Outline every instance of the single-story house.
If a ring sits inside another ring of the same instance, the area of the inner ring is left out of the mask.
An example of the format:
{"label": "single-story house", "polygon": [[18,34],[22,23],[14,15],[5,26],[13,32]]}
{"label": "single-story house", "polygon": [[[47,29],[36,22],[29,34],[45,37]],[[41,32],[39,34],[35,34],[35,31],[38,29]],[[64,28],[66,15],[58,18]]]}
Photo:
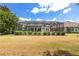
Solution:
{"label": "single-story house", "polygon": [[19,29],[27,31],[58,31],[71,32],[79,32],[79,23],[73,22],[68,22],[70,21],[65,22],[61,22],[53,21],[26,21],[22,22],[19,22],[20,26],[21,24],[20,28],[17,29]]}

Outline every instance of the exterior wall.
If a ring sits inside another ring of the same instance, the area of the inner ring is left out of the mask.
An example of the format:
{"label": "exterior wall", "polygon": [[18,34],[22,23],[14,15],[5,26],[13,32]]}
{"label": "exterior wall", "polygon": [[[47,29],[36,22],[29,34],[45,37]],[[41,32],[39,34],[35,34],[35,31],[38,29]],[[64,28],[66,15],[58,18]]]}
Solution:
{"label": "exterior wall", "polygon": [[64,23],[64,31],[67,32],[79,32],[79,23],[71,22],[68,21]]}
{"label": "exterior wall", "polygon": [[28,21],[26,22],[22,22],[20,23],[22,28],[22,30],[31,31],[42,31],[40,32],[49,31],[61,31],[68,32],[69,29],[70,31],[71,32],[79,32],[79,23],[69,22],[63,22],[65,23],[57,22],[34,22],[30,21],[32,22]]}
{"label": "exterior wall", "polygon": [[57,29],[59,31],[63,31],[64,29],[64,23],[58,22],[25,22],[20,24],[22,24],[22,30],[31,31],[43,31],[41,32],[46,31],[53,31],[51,30]]}
{"label": "exterior wall", "polygon": [[65,27],[64,30],[66,32],[79,32],[79,28],[77,27]]}

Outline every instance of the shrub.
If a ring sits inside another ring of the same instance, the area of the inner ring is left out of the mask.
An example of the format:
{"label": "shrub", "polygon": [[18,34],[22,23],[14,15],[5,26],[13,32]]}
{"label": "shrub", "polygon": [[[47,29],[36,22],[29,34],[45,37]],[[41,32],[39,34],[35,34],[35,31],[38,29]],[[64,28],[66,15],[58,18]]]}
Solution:
{"label": "shrub", "polygon": [[46,35],[63,35],[64,37],[65,33],[66,32],[42,32],[44,33],[38,32],[26,31],[15,31],[14,34],[17,35],[28,35],[26,34],[30,35],[34,34],[32,35],[43,35],[41,34]]}
{"label": "shrub", "polygon": [[60,32],[56,32],[56,35],[61,35]]}
{"label": "shrub", "polygon": [[19,32],[22,34],[20,35],[24,35],[24,31]]}
{"label": "shrub", "polygon": [[47,32],[43,32],[43,35],[47,35]]}
{"label": "shrub", "polygon": [[28,32],[24,31],[16,31],[15,30],[14,35],[27,35]]}
{"label": "shrub", "polygon": [[33,35],[37,35],[37,32],[33,32]]}
{"label": "shrub", "polygon": [[17,35],[22,35],[23,33],[23,31],[15,31],[14,34]]}
{"label": "shrub", "polygon": [[42,55],[45,56],[78,56],[71,53],[68,51],[60,49],[56,49],[53,53],[53,55],[49,50],[45,51],[44,51]]}
{"label": "shrub", "polygon": [[41,32],[36,33],[39,35],[41,35]]}
{"label": "shrub", "polygon": [[50,35],[50,32],[47,32],[47,35]]}
{"label": "shrub", "polygon": [[62,34],[64,37],[65,33],[66,32],[61,32],[61,36]]}
{"label": "shrub", "polygon": [[65,33],[66,32],[57,32],[54,34],[59,35],[63,35],[64,37]]}
{"label": "shrub", "polygon": [[33,35],[41,35],[41,32],[33,32]]}
{"label": "shrub", "polygon": [[25,30],[23,34],[23,35],[27,35],[28,34]]}
{"label": "shrub", "polygon": [[28,35],[32,35],[32,31],[28,31]]}
{"label": "shrub", "polygon": [[55,32],[51,32],[51,35],[55,35]]}
{"label": "shrub", "polygon": [[50,32],[44,32],[43,35],[50,35]]}
{"label": "shrub", "polygon": [[56,49],[58,50],[54,51],[53,56],[72,56],[74,54],[72,54],[68,51],[67,51],[60,49]]}
{"label": "shrub", "polygon": [[50,51],[46,50],[48,51],[43,52],[43,56],[51,56]]}

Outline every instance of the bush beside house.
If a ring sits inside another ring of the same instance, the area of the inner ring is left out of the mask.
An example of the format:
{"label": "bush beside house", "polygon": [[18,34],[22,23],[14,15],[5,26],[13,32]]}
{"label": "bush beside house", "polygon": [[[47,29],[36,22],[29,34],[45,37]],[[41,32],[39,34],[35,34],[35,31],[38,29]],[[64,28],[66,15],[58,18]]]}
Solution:
{"label": "bush beside house", "polygon": [[63,37],[65,34],[65,32],[45,32],[41,33],[43,32],[38,32],[26,31],[15,31],[15,33],[13,34],[18,35],[40,35],[47,36],[52,35],[57,36],[55,35],[60,36],[62,35]]}

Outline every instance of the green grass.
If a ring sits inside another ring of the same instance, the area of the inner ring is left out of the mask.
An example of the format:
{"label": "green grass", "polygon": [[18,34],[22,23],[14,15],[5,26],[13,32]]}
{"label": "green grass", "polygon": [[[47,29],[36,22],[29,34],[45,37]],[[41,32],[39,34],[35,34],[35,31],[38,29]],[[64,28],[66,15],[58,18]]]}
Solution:
{"label": "green grass", "polygon": [[10,40],[14,38],[14,35],[1,35],[0,38],[0,40]]}
{"label": "green grass", "polygon": [[55,43],[51,44],[53,43],[49,44],[50,47],[63,49],[69,51],[74,54],[79,55],[79,46],[78,45],[70,44],[59,42],[59,43],[58,42],[56,43]]}

